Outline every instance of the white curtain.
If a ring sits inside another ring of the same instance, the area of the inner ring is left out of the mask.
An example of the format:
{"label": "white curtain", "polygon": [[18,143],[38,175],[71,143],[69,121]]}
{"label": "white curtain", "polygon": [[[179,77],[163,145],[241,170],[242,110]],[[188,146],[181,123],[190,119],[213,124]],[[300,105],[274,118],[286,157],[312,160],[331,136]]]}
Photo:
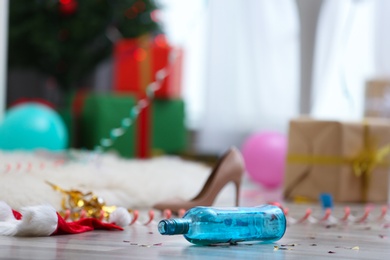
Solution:
{"label": "white curtain", "polygon": [[207,20],[209,13],[209,5],[207,0],[158,0],[159,6],[161,11],[159,16],[165,33],[172,44],[184,49],[184,56],[182,82],[182,92],[186,105],[186,124],[191,129],[196,129],[199,125],[200,120],[203,115],[204,109],[205,74],[206,54],[206,36],[208,25]]}
{"label": "white curtain", "polygon": [[316,118],[343,119],[359,119],[363,116],[364,94],[365,81],[374,75],[375,69],[374,49],[375,45],[375,25],[374,21],[376,0],[325,0],[320,13],[317,29],[316,44],[315,49],[312,88],[312,107],[311,114]]}
{"label": "white curtain", "polygon": [[207,153],[218,153],[233,145],[240,146],[246,137],[257,131],[268,130],[286,132],[289,119],[298,114],[299,82],[299,29],[296,5],[294,0],[280,0],[276,1],[262,0],[212,0],[208,1],[190,0],[159,0],[161,7],[161,18],[166,34],[173,43],[185,48],[185,57],[183,83],[183,92],[187,107],[187,125],[198,133],[195,146],[197,151]]}
{"label": "white curtain", "polygon": [[218,153],[233,145],[240,146],[246,137],[253,132],[267,130],[286,132],[289,119],[298,114],[299,81],[299,33],[297,11],[295,2],[291,0],[270,1],[266,0],[211,0],[209,4],[206,39],[205,88],[203,97],[203,109],[199,118],[197,129],[199,134],[196,145],[198,151],[209,153]]}
{"label": "white curtain", "polygon": [[[299,28],[295,0],[270,1],[266,0],[215,0],[205,1],[189,0],[176,11],[183,14],[181,19],[171,20],[171,28],[181,26],[187,35],[182,42],[186,52],[186,62],[183,85],[184,97],[186,101],[189,126],[199,132],[197,147],[199,151],[212,152],[219,152],[231,145],[240,145],[247,136],[255,131],[268,130],[286,131],[288,119],[298,114],[299,78]],[[360,119],[363,115],[365,81],[374,77],[390,77],[390,31],[387,27],[390,23],[390,0],[323,0],[317,26],[316,42],[314,50],[311,99],[311,115],[317,118],[346,119]],[[178,7],[180,0],[160,0],[167,3],[175,2]],[[186,27],[182,24],[193,24]]]}

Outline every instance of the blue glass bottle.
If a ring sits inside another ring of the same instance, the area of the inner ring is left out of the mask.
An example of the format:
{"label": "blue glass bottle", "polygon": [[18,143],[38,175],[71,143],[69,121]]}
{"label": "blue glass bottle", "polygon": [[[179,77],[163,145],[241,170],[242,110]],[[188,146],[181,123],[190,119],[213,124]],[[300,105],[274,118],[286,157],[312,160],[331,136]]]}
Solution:
{"label": "blue glass bottle", "polygon": [[286,229],[286,219],[284,213],[279,207],[272,205],[263,205],[256,207],[242,207],[226,208],[204,207],[194,207],[186,212],[183,218],[169,219],[161,220],[158,225],[159,232],[163,235],[173,235],[182,234],[189,242],[200,245],[206,245],[222,243],[233,243],[245,241],[276,241],[283,237]]}

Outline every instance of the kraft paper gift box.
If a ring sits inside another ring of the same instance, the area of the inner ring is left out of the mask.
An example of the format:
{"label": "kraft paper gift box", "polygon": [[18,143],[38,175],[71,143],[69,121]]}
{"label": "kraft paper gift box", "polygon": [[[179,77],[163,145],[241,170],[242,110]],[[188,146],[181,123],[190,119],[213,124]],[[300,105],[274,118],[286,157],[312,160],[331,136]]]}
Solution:
{"label": "kraft paper gift box", "polygon": [[390,79],[374,79],[367,81],[366,85],[365,94],[365,105],[364,112],[366,117],[385,117],[390,118]]}
{"label": "kraft paper gift box", "polygon": [[290,120],[288,142],[288,148],[284,186],[284,195],[287,200],[303,199],[311,201],[317,201],[321,193],[330,193],[336,202],[385,202],[388,198],[389,181],[390,127],[390,121],[386,119],[374,118],[358,122],[321,121],[308,118]]}

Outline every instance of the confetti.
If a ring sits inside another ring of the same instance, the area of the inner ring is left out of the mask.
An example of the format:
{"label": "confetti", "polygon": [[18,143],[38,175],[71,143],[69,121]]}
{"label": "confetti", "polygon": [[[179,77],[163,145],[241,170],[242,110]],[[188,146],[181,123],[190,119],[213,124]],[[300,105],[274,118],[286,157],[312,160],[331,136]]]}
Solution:
{"label": "confetti", "polygon": [[354,250],[359,250],[360,249],[359,246],[349,247],[335,246],[335,248],[340,248]]}
{"label": "confetti", "polygon": [[293,247],[299,245],[297,244],[285,244],[283,245],[284,244],[280,245],[284,247],[291,246]]}
{"label": "confetti", "polygon": [[275,251],[280,250],[293,250],[290,248],[276,246],[275,245],[273,250]]}
{"label": "confetti", "polygon": [[332,251],[328,251],[329,254],[333,254],[337,252]]}
{"label": "confetti", "polygon": [[154,233],[150,231],[150,232],[147,233],[149,234],[154,234]]}
{"label": "confetti", "polygon": [[328,229],[334,227],[337,225],[333,225],[329,224],[324,227]]}
{"label": "confetti", "polygon": [[317,244],[312,244],[309,246],[317,246]]}
{"label": "confetti", "polygon": [[161,246],[163,244],[161,243],[157,243],[153,244],[153,246]]}
{"label": "confetti", "polygon": [[387,236],[383,235],[380,234],[379,237],[383,239],[387,238]]}
{"label": "confetti", "polygon": [[125,240],[123,240],[123,242],[128,243],[131,241]]}

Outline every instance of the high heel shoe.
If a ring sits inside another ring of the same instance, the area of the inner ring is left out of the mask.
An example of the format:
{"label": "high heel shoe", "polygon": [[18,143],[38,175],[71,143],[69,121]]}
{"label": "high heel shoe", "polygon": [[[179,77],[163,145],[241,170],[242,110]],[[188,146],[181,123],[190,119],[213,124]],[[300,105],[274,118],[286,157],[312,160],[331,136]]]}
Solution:
{"label": "high heel shoe", "polygon": [[187,210],[196,206],[211,206],[219,192],[224,188],[224,186],[230,182],[234,182],[236,189],[236,198],[235,203],[237,207],[239,203],[239,195],[241,180],[245,169],[243,160],[241,154],[237,148],[232,147],[225,153],[217,163],[207,180],[199,194],[189,201],[179,200],[173,200],[161,202],[154,205],[153,208],[160,210],[164,210],[168,209],[177,214],[181,210]]}

